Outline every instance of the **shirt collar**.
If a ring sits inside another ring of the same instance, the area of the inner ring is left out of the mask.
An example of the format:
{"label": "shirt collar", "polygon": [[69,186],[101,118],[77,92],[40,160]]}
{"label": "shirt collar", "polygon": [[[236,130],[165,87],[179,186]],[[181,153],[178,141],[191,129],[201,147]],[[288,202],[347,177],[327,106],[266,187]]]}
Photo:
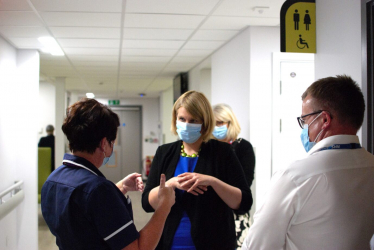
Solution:
{"label": "shirt collar", "polygon": [[97,167],[96,167],[89,161],[84,158],[69,154],[65,154],[62,163],[65,165],[71,166],[78,167],[85,169],[98,176],[105,177],[99,170]]}
{"label": "shirt collar", "polygon": [[354,135],[335,135],[333,136],[332,136],[325,138],[317,143],[308,153],[308,155],[310,155],[316,152],[325,147],[328,147],[333,145],[334,144],[344,144],[355,143],[360,144],[358,136]]}

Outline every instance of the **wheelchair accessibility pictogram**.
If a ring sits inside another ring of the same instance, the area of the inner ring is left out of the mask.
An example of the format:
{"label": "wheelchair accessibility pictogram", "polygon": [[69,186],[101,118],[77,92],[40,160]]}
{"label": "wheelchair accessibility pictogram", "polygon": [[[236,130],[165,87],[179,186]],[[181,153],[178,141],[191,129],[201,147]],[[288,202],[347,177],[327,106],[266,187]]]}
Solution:
{"label": "wheelchair accessibility pictogram", "polygon": [[306,46],[308,50],[309,48],[308,44],[303,38],[302,40],[302,35],[299,35],[299,39],[297,40],[296,44],[299,49],[304,49]]}

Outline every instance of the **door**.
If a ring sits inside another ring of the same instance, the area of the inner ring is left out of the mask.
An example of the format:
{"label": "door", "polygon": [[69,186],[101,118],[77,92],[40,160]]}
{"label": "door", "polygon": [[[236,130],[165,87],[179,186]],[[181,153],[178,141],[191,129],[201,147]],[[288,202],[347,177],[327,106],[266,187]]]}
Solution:
{"label": "door", "polygon": [[117,134],[117,138],[114,144],[114,153],[106,165],[101,167],[100,170],[105,176],[109,180],[116,183],[129,174],[135,172],[141,173],[141,154],[142,150],[141,145],[141,109],[140,105],[135,107],[112,107],[111,109],[119,116],[120,124]]}
{"label": "door", "polygon": [[288,166],[297,159],[303,158],[306,154],[300,139],[301,129],[298,124],[297,117],[301,115],[302,109],[302,103],[301,96],[310,84],[312,84],[314,80],[314,61],[280,61],[280,77],[279,86],[274,87],[275,91],[273,94],[273,122],[272,165],[272,174],[274,174],[277,170],[286,168]]}

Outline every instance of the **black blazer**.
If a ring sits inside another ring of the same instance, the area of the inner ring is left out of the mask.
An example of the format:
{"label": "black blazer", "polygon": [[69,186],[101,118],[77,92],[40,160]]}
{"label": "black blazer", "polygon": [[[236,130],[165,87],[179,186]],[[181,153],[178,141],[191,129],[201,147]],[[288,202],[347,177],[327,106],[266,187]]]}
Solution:
{"label": "black blazer", "polygon": [[[228,249],[232,250],[236,248],[236,240],[234,220],[232,209],[227,206],[211,187],[208,187],[208,191],[202,195],[196,196],[185,192],[182,197],[177,199],[166,221],[162,237],[156,249],[170,249],[172,244],[173,238],[182,216],[184,209],[187,213],[191,222],[191,235],[197,250],[218,249],[223,250]],[[244,213],[250,210],[253,201],[252,196],[243,171],[238,159],[229,144],[213,140],[202,144],[199,156],[194,172],[212,176],[217,178],[228,184],[239,188],[242,192],[242,199],[240,207],[237,211]],[[173,143],[163,145],[159,147],[153,160],[150,172],[142,198],[142,203],[143,209],[147,212],[153,212],[154,210],[149,203],[148,197],[151,190],[155,187],[159,186],[160,175],[164,173],[167,180],[173,177],[180,155],[182,141],[178,141]]]}

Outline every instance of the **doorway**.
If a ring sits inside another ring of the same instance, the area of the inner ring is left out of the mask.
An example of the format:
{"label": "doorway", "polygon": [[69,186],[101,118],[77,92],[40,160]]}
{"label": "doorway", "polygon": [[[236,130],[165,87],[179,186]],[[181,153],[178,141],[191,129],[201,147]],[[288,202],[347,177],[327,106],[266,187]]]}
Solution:
{"label": "doorway", "polygon": [[114,183],[116,183],[129,174],[136,172],[141,173],[141,169],[142,142],[141,138],[142,128],[142,106],[129,106],[113,107],[112,105],[111,110],[119,116],[120,124],[117,131],[117,138],[114,144],[114,152],[106,165],[101,167],[100,170],[106,178]]}
{"label": "doorway", "polygon": [[273,175],[277,170],[284,169],[296,160],[307,155],[302,145],[300,138],[301,129],[299,126],[296,118],[301,115],[301,96],[304,92],[315,80],[314,69],[314,54],[286,53],[273,53],[273,97],[272,130],[272,165],[271,174]]}

